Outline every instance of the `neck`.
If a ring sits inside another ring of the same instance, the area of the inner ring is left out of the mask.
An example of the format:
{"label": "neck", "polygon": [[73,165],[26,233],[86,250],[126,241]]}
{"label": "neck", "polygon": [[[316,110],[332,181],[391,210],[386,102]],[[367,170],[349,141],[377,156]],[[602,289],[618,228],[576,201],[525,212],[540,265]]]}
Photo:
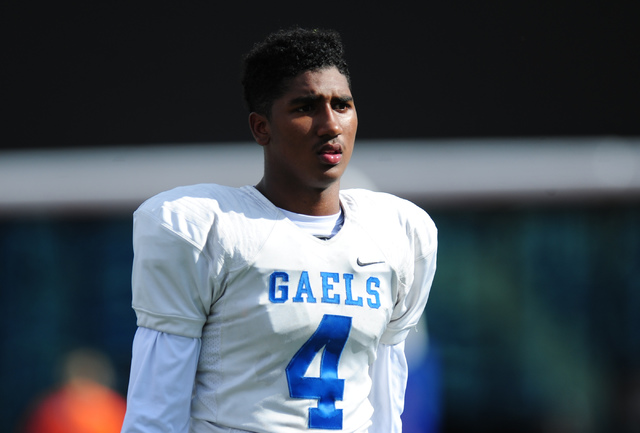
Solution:
{"label": "neck", "polygon": [[339,182],[335,182],[328,187],[320,189],[308,188],[303,188],[292,186],[286,189],[273,187],[264,177],[256,186],[257,190],[276,206],[282,209],[301,214],[315,216],[323,216],[336,214],[340,211],[339,190]]}

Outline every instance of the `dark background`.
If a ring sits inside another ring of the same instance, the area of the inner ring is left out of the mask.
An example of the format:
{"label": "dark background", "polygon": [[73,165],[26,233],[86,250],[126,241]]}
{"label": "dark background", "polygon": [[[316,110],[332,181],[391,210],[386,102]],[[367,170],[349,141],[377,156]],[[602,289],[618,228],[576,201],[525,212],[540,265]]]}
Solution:
{"label": "dark background", "polygon": [[[214,1],[3,2],[0,8],[3,34],[2,101],[4,111],[0,149],[25,149],[250,141],[239,81],[242,54],[269,31],[292,25],[335,28],[342,33],[351,67],[360,122],[359,139],[438,138],[525,137],[564,136],[640,136],[640,114],[638,2],[557,1],[388,3],[213,2]],[[435,374],[411,380],[409,387],[434,393],[433,401],[422,395],[407,402],[422,419],[410,432],[431,433],[423,418],[440,425],[439,432],[638,433],[640,384],[640,208],[636,199],[611,205],[567,204],[548,208],[531,203],[504,208],[461,203],[452,209],[427,208],[440,229],[439,267],[426,313]],[[126,393],[135,317],[130,307],[131,214],[52,214],[0,215],[0,431],[12,431],[34,401],[57,384],[56,368],[67,351],[79,346],[96,347],[110,356],[117,373],[116,390]]]}
{"label": "dark background", "polygon": [[354,78],[354,91],[360,116],[359,138],[399,138],[597,135],[640,135],[639,108],[640,42],[638,1],[529,1],[341,3],[171,1],[117,2],[2,2],[6,46],[3,63],[6,74],[3,105],[8,108],[1,148],[28,148],[250,140],[239,80],[241,58],[254,42],[275,29],[292,25],[335,28],[342,33]]}

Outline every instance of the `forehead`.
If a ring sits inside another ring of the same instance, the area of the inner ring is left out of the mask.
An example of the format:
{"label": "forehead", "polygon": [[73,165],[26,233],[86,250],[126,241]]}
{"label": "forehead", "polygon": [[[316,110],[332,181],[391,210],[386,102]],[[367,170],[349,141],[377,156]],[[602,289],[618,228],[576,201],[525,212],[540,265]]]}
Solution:
{"label": "forehead", "polygon": [[282,99],[288,99],[298,97],[304,95],[325,95],[328,97],[338,96],[342,97],[347,96],[352,96],[347,79],[338,69],[334,67],[303,72],[289,81],[284,93]]}

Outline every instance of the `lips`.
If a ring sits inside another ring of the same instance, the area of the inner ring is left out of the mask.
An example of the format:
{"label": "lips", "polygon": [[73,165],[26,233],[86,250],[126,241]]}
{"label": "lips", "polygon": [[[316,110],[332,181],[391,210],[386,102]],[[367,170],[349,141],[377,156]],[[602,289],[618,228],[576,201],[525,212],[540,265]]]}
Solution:
{"label": "lips", "polygon": [[333,165],[337,164],[341,161],[342,157],[342,149],[341,145],[337,144],[330,143],[322,146],[318,153],[319,157],[324,163]]}

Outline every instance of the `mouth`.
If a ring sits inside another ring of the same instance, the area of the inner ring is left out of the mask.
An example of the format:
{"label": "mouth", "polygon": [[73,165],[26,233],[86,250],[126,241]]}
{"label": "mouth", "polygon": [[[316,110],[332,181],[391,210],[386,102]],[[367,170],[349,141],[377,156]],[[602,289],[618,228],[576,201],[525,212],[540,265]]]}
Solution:
{"label": "mouth", "polygon": [[334,165],[338,164],[342,158],[342,145],[335,143],[328,143],[323,145],[318,152],[318,155],[321,161],[327,164]]}

